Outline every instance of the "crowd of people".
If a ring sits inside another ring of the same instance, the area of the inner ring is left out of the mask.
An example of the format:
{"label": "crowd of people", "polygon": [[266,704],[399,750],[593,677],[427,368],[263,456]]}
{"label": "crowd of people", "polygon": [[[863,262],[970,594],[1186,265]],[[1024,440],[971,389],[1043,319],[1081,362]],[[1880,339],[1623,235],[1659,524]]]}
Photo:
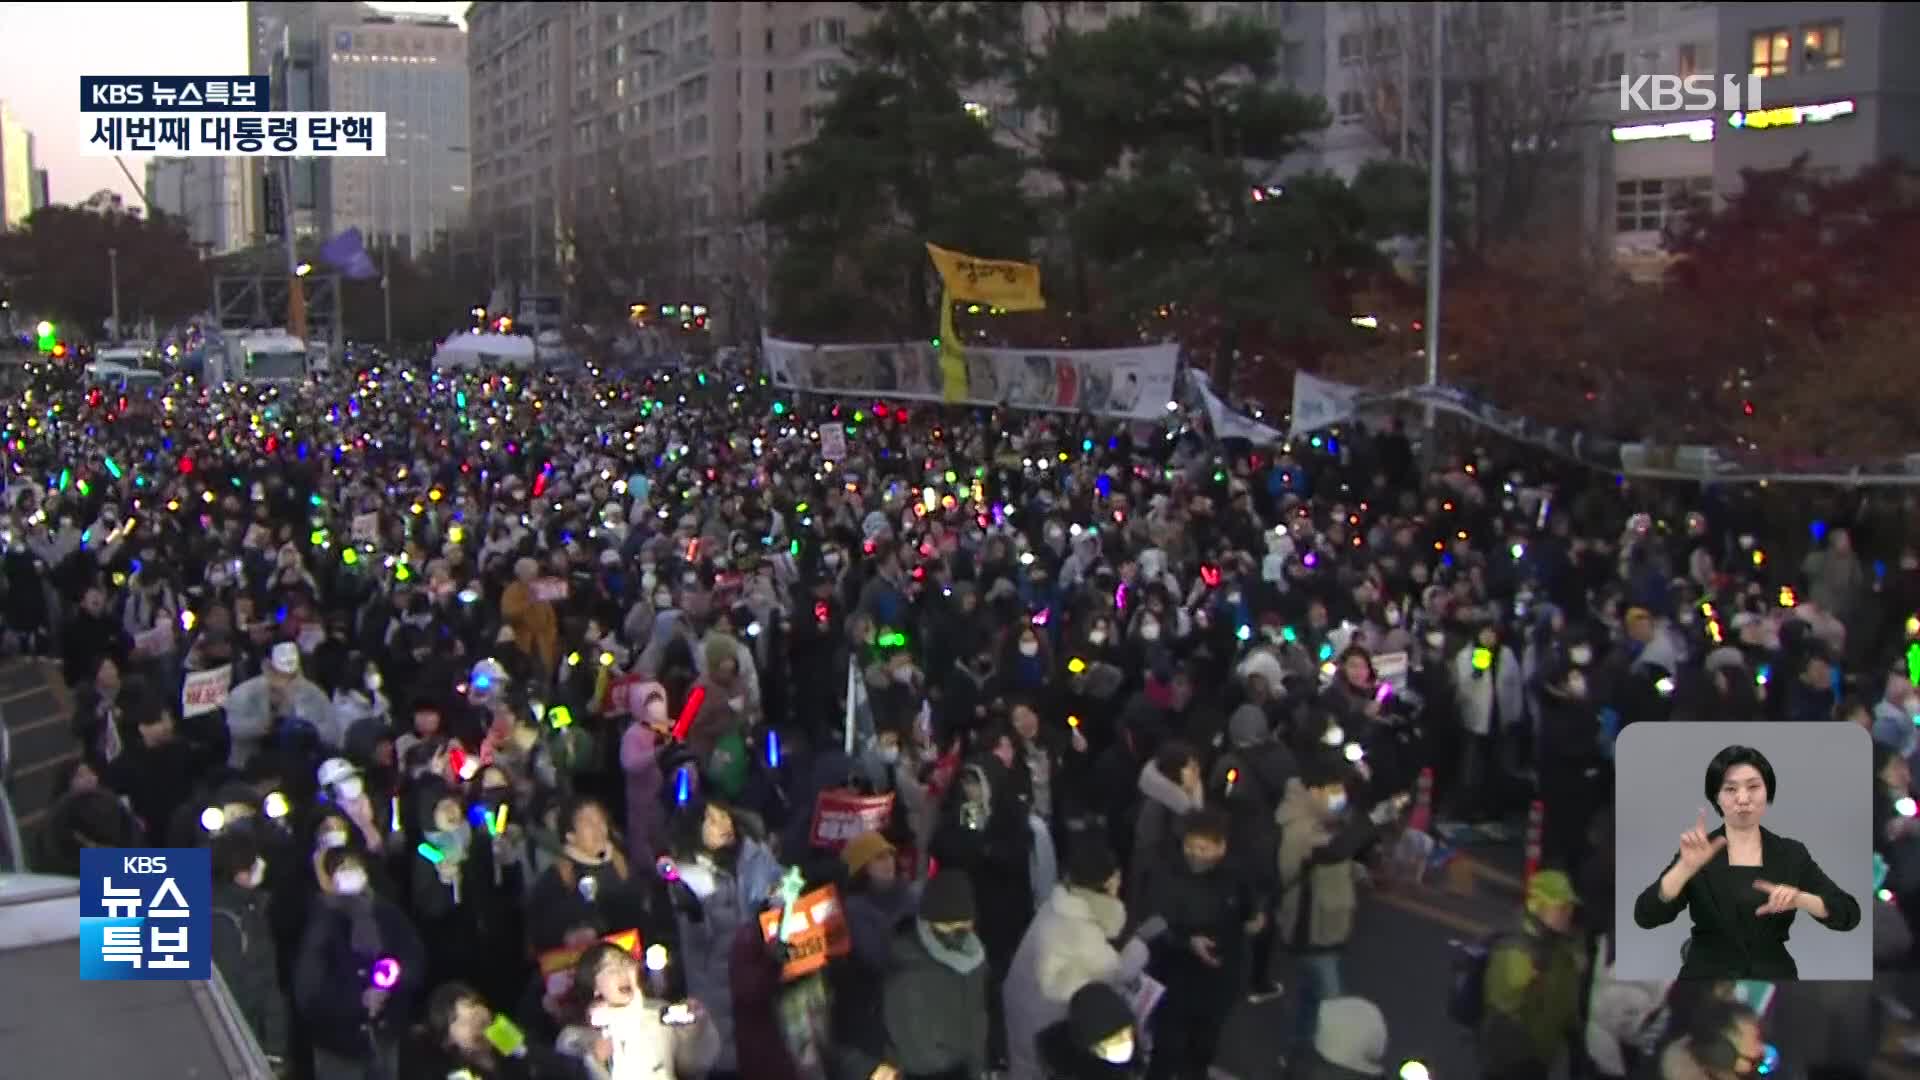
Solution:
{"label": "crowd of people", "polygon": [[[1906,664],[1920,565],[1900,536],[1875,564],[1836,522],[1803,562],[1726,493],[1662,491],[1486,450],[1423,469],[1397,424],[1270,446],[1217,443],[1178,410],[1163,424],[780,395],[751,373],[710,370],[621,379],[506,371],[440,375],[395,364],[292,387],[209,389],[186,380],[132,398],[47,366],[8,373],[4,614],[10,643],[63,664],[81,749],[32,853],[36,870],[75,873],[83,846],[211,846],[216,964],[264,1051],[285,1076],[379,1080],[413,1076],[942,1080],[1206,1077],[1240,1004],[1280,998],[1290,1049],[1273,1074],[1321,1080],[1388,1075],[1396,1066],[1382,1010],[1348,991],[1342,964],[1371,880],[1424,853],[1420,835],[1496,834],[1544,801],[1544,865],[1457,1011],[1487,1076],[1732,1077],[1794,1040],[1717,986],[1673,987],[1613,979],[1610,744],[1626,724],[1672,720],[1833,720],[1871,728],[1890,893],[1920,893],[1914,818],[1901,815],[1920,706]],[[1805,1037],[1800,1061],[1844,1067],[1861,1040]],[[1857,1014],[1899,1012],[1903,993],[1891,982]]]}

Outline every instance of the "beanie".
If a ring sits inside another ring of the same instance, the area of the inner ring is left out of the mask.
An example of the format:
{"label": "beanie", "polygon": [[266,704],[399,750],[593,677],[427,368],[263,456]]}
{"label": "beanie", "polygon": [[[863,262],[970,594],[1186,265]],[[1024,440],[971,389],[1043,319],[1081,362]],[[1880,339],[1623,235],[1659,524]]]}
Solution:
{"label": "beanie", "polygon": [[965,872],[949,871],[937,874],[927,883],[920,903],[919,916],[925,922],[935,924],[970,922],[976,917],[974,890]]}
{"label": "beanie", "polygon": [[893,855],[894,847],[877,831],[868,831],[853,838],[842,851],[841,856],[843,863],[850,874],[858,875],[873,861]]}
{"label": "beanie", "polygon": [[1084,1050],[1089,1050],[1120,1032],[1133,1026],[1134,1016],[1126,1001],[1116,989],[1103,982],[1092,982],[1075,992],[1069,1002],[1067,1024],[1075,1046]]}
{"label": "beanie", "polygon": [[[1266,712],[1257,705],[1249,703],[1242,705],[1231,714],[1228,723],[1228,736],[1234,748],[1246,748],[1267,741],[1271,734],[1271,729]],[[1276,680],[1276,690],[1280,683]]]}

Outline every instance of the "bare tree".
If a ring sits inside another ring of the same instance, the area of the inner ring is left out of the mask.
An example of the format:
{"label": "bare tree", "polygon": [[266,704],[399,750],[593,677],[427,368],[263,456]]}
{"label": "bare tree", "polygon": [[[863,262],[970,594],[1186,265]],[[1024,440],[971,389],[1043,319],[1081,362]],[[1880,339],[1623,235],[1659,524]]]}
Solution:
{"label": "bare tree", "polygon": [[771,255],[766,228],[743,213],[716,220],[711,229],[713,258],[709,263],[707,277],[718,329],[726,344],[756,349],[767,315],[766,299],[770,285]]}
{"label": "bare tree", "polygon": [[597,188],[574,201],[562,240],[573,309],[584,319],[607,318],[626,319],[630,306],[669,284],[685,241],[682,216],[676,212],[667,192],[645,174],[625,176],[604,188]]}
{"label": "bare tree", "polygon": [[[1596,89],[1616,83],[1623,64],[1589,14],[1601,5],[1506,2],[1447,5],[1442,77],[1447,116],[1449,190],[1461,192],[1473,207],[1467,230],[1453,239],[1475,253],[1511,238],[1554,209],[1548,195],[1563,189],[1581,155],[1579,132]],[[1365,127],[1384,146],[1424,169],[1431,158],[1432,7],[1423,4],[1390,2],[1362,4],[1359,27],[1340,36],[1338,60],[1358,73],[1357,93]]]}

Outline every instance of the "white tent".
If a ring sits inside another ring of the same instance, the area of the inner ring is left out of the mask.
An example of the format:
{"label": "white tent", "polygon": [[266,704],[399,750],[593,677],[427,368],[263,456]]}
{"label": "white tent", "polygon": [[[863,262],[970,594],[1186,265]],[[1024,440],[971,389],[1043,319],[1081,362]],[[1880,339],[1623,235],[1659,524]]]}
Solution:
{"label": "white tent", "polygon": [[452,336],[438,346],[434,359],[434,366],[449,368],[468,368],[506,364],[518,367],[529,367],[534,364],[536,349],[532,339],[524,336],[486,333],[466,333]]}

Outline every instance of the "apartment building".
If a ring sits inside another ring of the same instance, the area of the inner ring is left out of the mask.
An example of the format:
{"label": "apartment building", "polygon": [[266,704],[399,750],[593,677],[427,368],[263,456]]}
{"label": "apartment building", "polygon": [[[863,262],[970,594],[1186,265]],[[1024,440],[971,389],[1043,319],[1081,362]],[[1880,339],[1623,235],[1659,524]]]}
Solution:
{"label": "apartment building", "polygon": [[35,207],[35,165],[32,148],[33,137],[24,124],[4,102],[0,102],[0,232],[21,227]]}
{"label": "apartment building", "polygon": [[223,255],[251,245],[259,225],[259,174],[256,159],[241,157],[154,158],[146,165],[145,190],[146,202],[158,211],[185,223],[192,244],[208,255]]}
{"label": "apartment building", "polygon": [[469,200],[467,33],[444,15],[368,15],[324,26],[325,48],[318,61],[330,108],[337,111],[382,111],[386,113],[387,153],[384,158],[341,158],[329,161],[330,231],[359,228],[371,249],[391,247],[409,257],[441,245],[466,218]]}

